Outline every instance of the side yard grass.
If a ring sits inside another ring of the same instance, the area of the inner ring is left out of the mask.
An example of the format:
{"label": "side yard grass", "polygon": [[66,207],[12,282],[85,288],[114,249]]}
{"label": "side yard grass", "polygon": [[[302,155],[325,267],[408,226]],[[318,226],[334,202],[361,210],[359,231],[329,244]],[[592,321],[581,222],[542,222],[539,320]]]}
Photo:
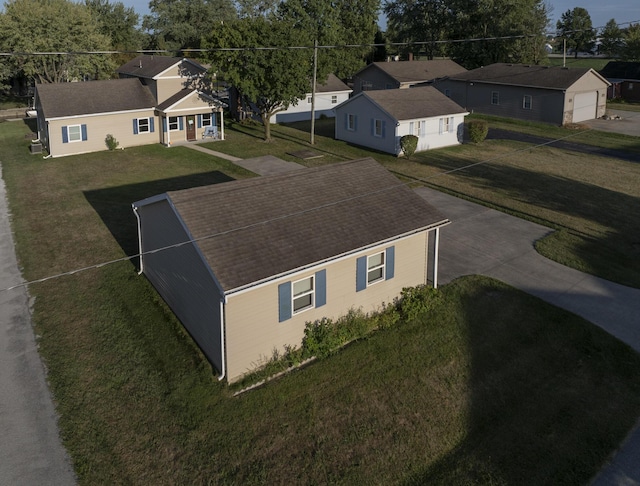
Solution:
{"label": "side yard grass", "polygon": [[[63,440],[71,455],[81,484],[551,484],[584,484],[594,475],[640,415],[640,356],[590,323],[494,280],[481,277],[466,277],[441,288],[434,308],[363,338],[336,354],[235,399],[224,384],[217,382],[208,363],[145,278],[136,274],[135,261],[125,261],[30,286],[36,331],[59,414]],[[130,205],[135,200],[167,190],[252,176],[233,164],[184,148],[145,147],[49,160],[27,154],[27,129],[17,123],[0,123],[0,160],[7,188],[20,261],[28,280],[136,253],[136,228]],[[462,147],[434,160],[401,161],[385,156],[376,158],[396,170],[428,170],[450,167],[470,156]],[[313,164],[368,154],[360,149],[324,139],[317,149],[326,155]],[[279,156],[301,145],[299,129],[278,128],[278,140],[265,151]],[[253,132],[230,130],[228,139],[250,152],[258,142]],[[477,174],[456,181],[465,187],[482,187],[494,178]],[[488,143],[483,154],[502,153],[500,147]],[[506,173],[514,168],[496,166],[491,171]],[[214,148],[232,149],[225,141]]]}

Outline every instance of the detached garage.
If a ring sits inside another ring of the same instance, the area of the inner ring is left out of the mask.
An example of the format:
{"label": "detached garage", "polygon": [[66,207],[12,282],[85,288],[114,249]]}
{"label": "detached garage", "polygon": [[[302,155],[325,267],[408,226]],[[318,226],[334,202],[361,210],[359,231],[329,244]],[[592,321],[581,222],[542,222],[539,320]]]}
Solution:
{"label": "detached garage", "polygon": [[468,111],[505,117],[563,125],[598,118],[604,115],[606,111],[607,88],[611,85],[608,81],[591,68],[570,68],[497,63],[453,76],[437,82],[434,86]]}

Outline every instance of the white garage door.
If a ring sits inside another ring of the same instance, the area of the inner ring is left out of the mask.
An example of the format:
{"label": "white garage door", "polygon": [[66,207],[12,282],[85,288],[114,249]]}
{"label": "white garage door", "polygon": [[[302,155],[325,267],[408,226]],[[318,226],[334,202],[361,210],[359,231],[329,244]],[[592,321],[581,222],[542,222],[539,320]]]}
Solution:
{"label": "white garage door", "polygon": [[589,92],[575,95],[574,99],[573,122],[576,123],[586,120],[596,119],[598,94],[597,92]]}

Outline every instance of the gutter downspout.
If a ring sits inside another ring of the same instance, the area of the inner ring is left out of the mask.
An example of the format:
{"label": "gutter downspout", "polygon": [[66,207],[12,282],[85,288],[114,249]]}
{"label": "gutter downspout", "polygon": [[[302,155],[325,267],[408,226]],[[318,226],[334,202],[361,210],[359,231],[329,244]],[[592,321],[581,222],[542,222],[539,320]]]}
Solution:
{"label": "gutter downspout", "polygon": [[226,296],[222,299],[220,299],[220,308],[221,324],[220,328],[221,348],[221,367],[222,365],[221,373],[218,377],[218,380],[221,381],[226,378],[226,361],[225,338],[225,316],[224,312],[225,308],[224,306],[226,302]]}
{"label": "gutter downspout", "polygon": [[138,230],[139,257],[140,269],[139,267],[138,275],[141,275],[143,272],[142,243],[141,228],[141,220],[138,212],[138,208],[134,205],[132,205],[133,211],[136,217]]}
{"label": "gutter downspout", "polygon": [[434,257],[434,267],[433,286],[436,290],[438,286],[438,268],[439,246],[439,226],[435,230],[435,234]]}

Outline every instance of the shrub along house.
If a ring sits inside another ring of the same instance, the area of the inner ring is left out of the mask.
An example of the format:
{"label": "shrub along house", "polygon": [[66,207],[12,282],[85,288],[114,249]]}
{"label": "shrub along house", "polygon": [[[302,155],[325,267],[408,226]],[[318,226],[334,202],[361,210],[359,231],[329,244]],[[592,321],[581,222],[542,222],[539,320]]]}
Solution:
{"label": "shrub along house", "polygon": [[452,76],[436,82],[434,86],[468,111],[505,117],[563,125],[602,117],[606,111],[606,93],[610,83],[594,70],[589,68],[571,68],[497,63]]}
{"label": "shrub along house", "polygon": [[280,174],[166,193],[134,203],[133,208],[138,219],[141,269],[171,308],[223,378],[232,382],[264,363],[277,351],[301,344],[306,323],[326,317],[337,318],[356,308],[369,313],[398,296],[403,288],[428,283],[437,286],[437,269],[439,228],[448,223],[436,210],[371,158]]}
{"label": "shrub along house", "polygon": [[37,113],[38,137],[50,156],[54,157],[107,150],[105,139],[110,134],[119,142],[119,148],[158,143],[169,146],[175,142],[194,141],[200,139],[207,128],[215,137],[223,139],[222,104],[198,89],[198,81],[204,72],[204,68],[187,59],[158,56],[139,56],[118,69],[121,79],[83,82],[43,84],[35,85],[35,106]]}
{"label": "shrub along house", "polygon": [[402,153],[400,141],[403,135],[414,135],[418,137],[418,145],[416,151],[422,151],[454,145],[461,143],[463,136],[464,117],[468,114],[463,108],[431,86],[407,89],[381,90],[361,92],[340,105],[336,109],[335,139],[341,140],[398,156]]}

